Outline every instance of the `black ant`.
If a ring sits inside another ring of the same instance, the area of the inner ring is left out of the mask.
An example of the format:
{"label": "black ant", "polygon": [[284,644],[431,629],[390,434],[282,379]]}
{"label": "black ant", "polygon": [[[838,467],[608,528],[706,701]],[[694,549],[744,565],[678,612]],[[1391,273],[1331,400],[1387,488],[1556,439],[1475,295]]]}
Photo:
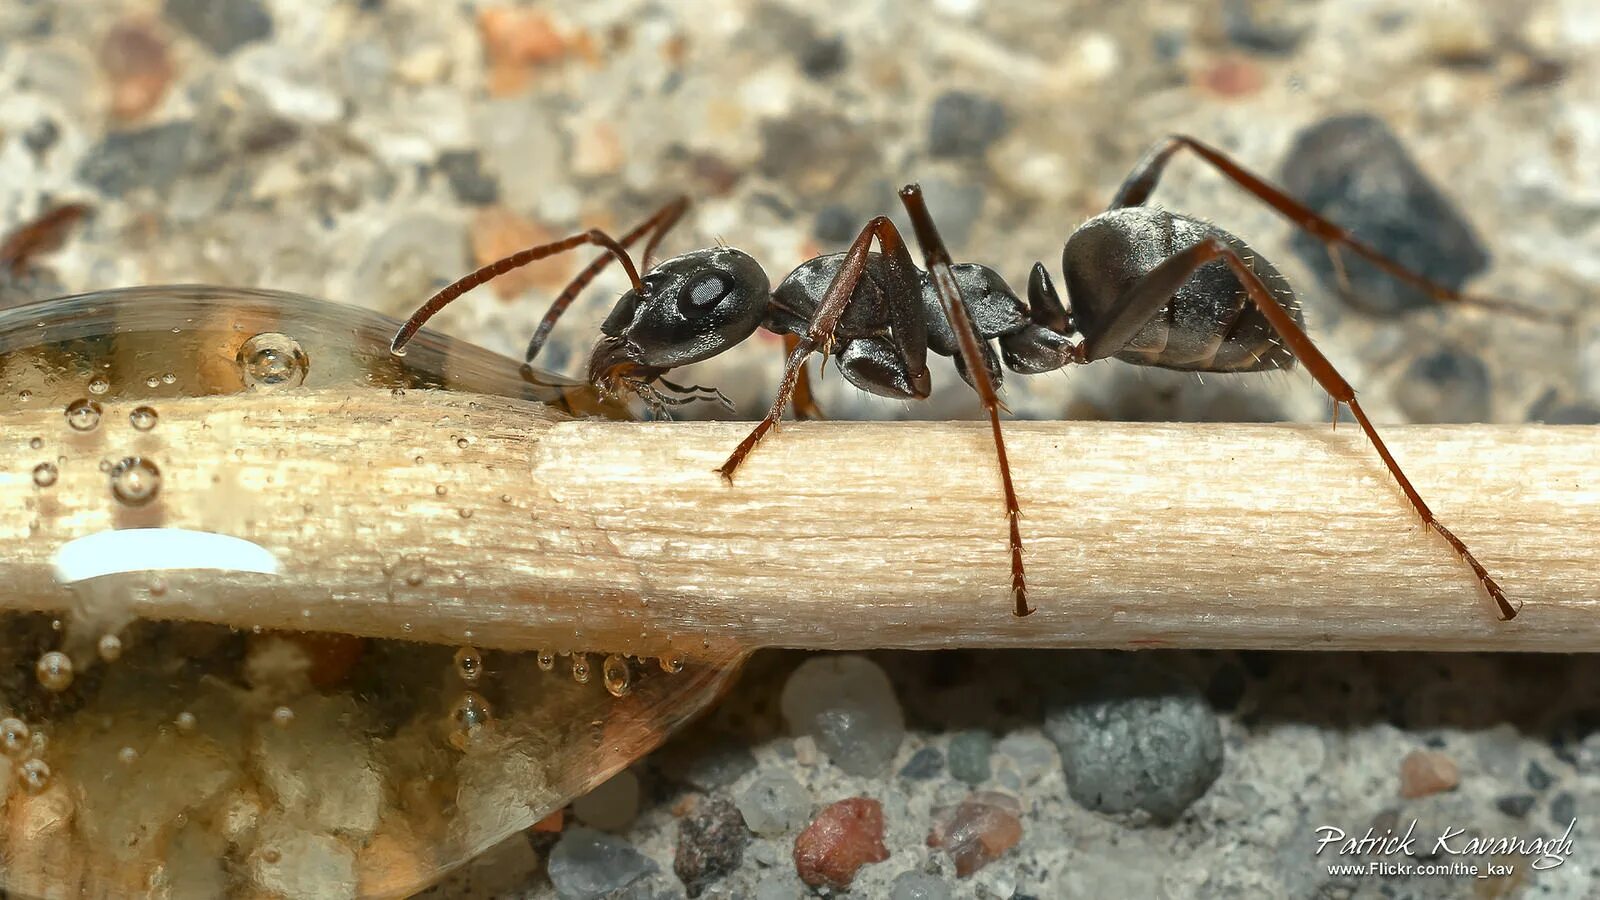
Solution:
{"label": "black ant", "polygon": [[[893,398],[922,399],[931,393],[927,351],[951,357],[988,412],[1004,488],[1016,616],[1028,615],[1019,513],[1000,424],[1001,364],[1024,375],[1111,358],[1139,365],[1203,372],[1252,372],[1291,368],[1298,359],[1336,403],[1346,405],[1417,513],[1468,564],[1506,621],[1519,611],[1463,543],[1438,521],[1391,455],[1345,380],[1305,333],[1298,302],[1277,270],[1239,238],[1196,218],[1143,206],[1171,157],[1185,148],[1326,245],[1336,264],[1343,249],[1436,299],[1527,312],[1511,304],[1465,294],[1416,275],[1214,149],[1187,136],[1173,136],[1156,145],[1127,177],[1107,211],[1082,224],[1064,244],[1063,265],[1068,303],[1062,302],[1042,262],[1032,268],[1025,303],[994,270],[974,263],[953,264],[916,184],[900,190],[927,268],[917,269],[896,226],[884,215],[869,221],[847,251],[806,260],[772,290],[764,270],[747,253],[724,247],[693,251],[650,266],[654,249],[687,207],[677,198],[618,240],[597,229],[529,249],[484,267],[433,295],[403,326],[391,344],[397,354],[428,319],[456,297],[504,272],[590,243],[608,251],[583,270],[555,301],[530,341],[525,359],[531,364],[560,314],[613,257],[622,264],[632,285],[606,319],[589,361],[588,380],[609,395],[629,389],[654,405],[687,402],[706,389],[682,388],[662,378],[671,369],[706,359],[738,345],[762,326],[785,337],[787,367],[772,407],[718,471],[728,480],[762,437],[775,426],[792,400],[800,416],[816,416],[802,367],[813,351],[833,356],[845,378],[863,390]],[[648,233],[642,277],[626,249]]]}

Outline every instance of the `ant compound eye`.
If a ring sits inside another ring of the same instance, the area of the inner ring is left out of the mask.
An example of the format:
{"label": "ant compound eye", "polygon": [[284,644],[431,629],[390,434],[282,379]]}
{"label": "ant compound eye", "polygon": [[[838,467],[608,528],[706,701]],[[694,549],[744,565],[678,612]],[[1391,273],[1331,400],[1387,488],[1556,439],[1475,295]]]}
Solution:
{"label": "ant compound eye", "polygon": [[700,318],[716,308],[731,291],[734,285],[733,278],[728,273],[717,270],[711,270],[697,275],[685,285],[679,294],[678,301],[679,312],[686,318]]}

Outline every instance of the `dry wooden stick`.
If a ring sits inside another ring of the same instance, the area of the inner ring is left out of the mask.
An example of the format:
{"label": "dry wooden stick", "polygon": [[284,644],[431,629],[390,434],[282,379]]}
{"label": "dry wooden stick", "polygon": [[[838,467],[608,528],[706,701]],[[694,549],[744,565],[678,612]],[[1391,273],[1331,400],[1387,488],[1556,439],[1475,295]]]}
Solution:
{"label": "dry wooden stick", "polygon": [[[1397,456],[1438,513],[1526,606],[1514,622],[1499,623],[1470,575],[1440,541],[1420,528],[1358,430],[1308,426],[1008,422],[1037,614],[1025,620],[1010,615],[1005,530],[989,435],[979,423],[827,423],[787,425],[756,452],[730,488],[713,471],[748,428],[742,424],[648,424],[560,420],[536,406],[471,394],[340,392],[212,397],[163,403],[159,426],[147,433],[110,427],[64,437],[59,411],[11,412],[0,423],[0,582],[0,609],[55,610],[83,600],[84,586],[68,591],[52,575],[52,556],[64,541],[109,528],[173,526],[245,537],[278,556],[280,576],[170,572],[152,592],[150,575],[112,576],[119,600],[140,616],[521,648],[613,650],[651,656],[745,647],[1207,647],[1590,651],[1600,649],[1600,427],[1392,427],[1384,430]],[[163,483],[155,501],[136,508],[115,502],[98,461],[136,453],[159,464]],[[55,485],[35,486],[32,460],[66,455]],[[108,404],[106,422],[125,421],[126,411]],[[43,451],[29,448],[34,435],[51,437]]]}

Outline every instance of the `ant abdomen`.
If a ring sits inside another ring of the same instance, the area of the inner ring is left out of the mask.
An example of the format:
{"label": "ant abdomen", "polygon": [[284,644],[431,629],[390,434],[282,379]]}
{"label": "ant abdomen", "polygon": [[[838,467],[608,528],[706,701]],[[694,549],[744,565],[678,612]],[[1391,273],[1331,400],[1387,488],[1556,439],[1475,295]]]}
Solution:
{"label": "ant abdomen", "polygon": [[[1242,240],[1210,223],[1157,208],[1137,206],[1109,210],[1085,222],[1068,240],[1063,251],[1063,271],[1074,324],[1091,342],[1113,313],[1125,304],[1128,289],[1163,263],[1210,236],[1229,244],[1273,293],[1298,326],[1303,323],[1299,302],[1280,272]],[[1178,285],[1164,311],[1147,321],[1124,346],[1108,354],[1124,362],[1181,370],[1217,372],[1250,372],[1293,367],[1294,355],[1279,342],[1271,324],[1251,300],[1224,260],[1216,260],[1197,269]]]}

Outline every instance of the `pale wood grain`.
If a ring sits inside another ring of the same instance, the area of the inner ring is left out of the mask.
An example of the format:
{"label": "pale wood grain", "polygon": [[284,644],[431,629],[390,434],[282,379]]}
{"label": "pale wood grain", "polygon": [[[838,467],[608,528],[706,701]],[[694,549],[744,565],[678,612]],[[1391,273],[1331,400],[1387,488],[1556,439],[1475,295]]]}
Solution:
{"label": "pale wood grain", "polygon": [[[14,412],[0,420],[0,581],[0,608],[56,610],[75,598],[52,578],[49,559],[63,540],[112,527],[168,525],[222,532],[258,541],[285,561],[281,577],[172,574],[164,594],[124,585],[118,598],[142,616],[518,647],[608,649],[650,656],[740,647],[1187,647],[1598,650],[1600,633],[1600,427],[1393,427],[1382,429],[1423,495],[1525,607],[1515,622],[1499,623],[1465,567],[1416,521],[1356,427],[1035,422],[1007,422],[1037,615],[1011,617],[1002,502],[988,432],[980,423],[789,423],[757,449],[731,488],[713,473],[749,425],[557,420],[538,406],[474,395],[373,391],[230,396],[163,403],[159,427],[145,435],[126,428],[126,410],[108,406],[105,426],[85,435],[67,434],[58,411]],[[114,503],[97,461],[137,452],[159,462],[165,479],[157,502],[135,510]],[[55,486],[35,487],[33,463],[59,453],[68,459]]]}

